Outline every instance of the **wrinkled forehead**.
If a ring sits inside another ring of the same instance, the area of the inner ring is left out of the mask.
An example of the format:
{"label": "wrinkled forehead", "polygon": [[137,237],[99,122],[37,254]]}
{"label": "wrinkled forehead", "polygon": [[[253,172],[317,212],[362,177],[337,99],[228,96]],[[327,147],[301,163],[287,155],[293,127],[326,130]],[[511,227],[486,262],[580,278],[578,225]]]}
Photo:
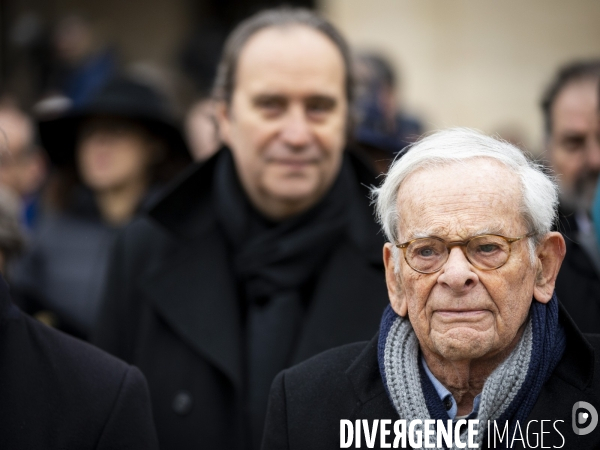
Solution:
{"label": "wrinkled forehead", "polygon": [[522,194],[521,184],[519,176],[500,162],[487,158],[475,158],[467,160],[420,168],[411,173],[401,184],[398,193],[397,203],[399,236],[406,240],[429,235],[462,239],[473,235],[486,233],[503,234],[520,233],[524,231],[524,222],[521,214]]}

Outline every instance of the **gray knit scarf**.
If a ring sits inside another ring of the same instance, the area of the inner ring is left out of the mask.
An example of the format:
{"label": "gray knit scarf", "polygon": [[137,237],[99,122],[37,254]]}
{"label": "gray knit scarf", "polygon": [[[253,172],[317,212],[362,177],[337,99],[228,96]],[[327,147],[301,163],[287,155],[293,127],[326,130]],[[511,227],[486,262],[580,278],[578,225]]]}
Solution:
{"label": "gray knit scarf", "polygon": [[[429,419],[430,415],[423,392],[419,368],[420,360],[418,340],[408,319],[399,317],[392,325],[386,339],[383,360],[388,391],[393,404],[400,417],[408,421]],[[497,420],[508,407],[521,388],[526,378],[532,350],[532,325],[530,319],[521,340],[505,361],[496,368],[485,382],[481,397],[478,415],[479,427],[475,427],[478,431],[475,441],[480,448],[488,421]],[[460,439],[465,442],[466,428]],[[420,432],[424,431],[421,425]]]}

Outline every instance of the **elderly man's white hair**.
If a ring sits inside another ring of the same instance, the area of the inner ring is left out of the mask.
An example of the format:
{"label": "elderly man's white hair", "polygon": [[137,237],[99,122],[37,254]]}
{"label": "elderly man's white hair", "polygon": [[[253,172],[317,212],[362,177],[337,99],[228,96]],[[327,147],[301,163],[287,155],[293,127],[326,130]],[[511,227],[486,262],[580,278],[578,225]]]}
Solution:
{"label": "elderly man's white hair", "polygon": [[408,175],[419,169],[437,167],[458,162],[464,163],[473,158],[488,158],[500,162],[517,175],[521,182],[521,191],[522,195],[520,212],[530,232],[534,233],[530,248],[532,259],[534,256],[535,246],[543,236],[550,231],[556,217],[558,202],[558,189],[554,180],[544,173],[543,167],[528,159],[521,150],[504,141],[487,136],[474,130],[463,128],[453,128],[432,134],[412,145],[402,157],[396,159],[390,168],[385,179],[380,187],[373,189],[373,198],[376,202],[376,210],[377,218],[388,240],[398,245],[397,224],[402,212],[397,210],[397,199],[399,188]]}

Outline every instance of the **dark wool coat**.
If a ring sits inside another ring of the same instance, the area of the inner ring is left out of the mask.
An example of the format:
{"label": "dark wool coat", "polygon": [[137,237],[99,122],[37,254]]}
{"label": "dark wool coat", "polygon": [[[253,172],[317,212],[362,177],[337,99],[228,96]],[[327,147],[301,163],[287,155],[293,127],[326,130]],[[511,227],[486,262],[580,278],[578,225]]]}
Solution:
{"label": "dark wool coat", "polygon": [[[211,192],[217,155],[202,166],[193,169],[173,191],[151,211],[149,217],[132,224],[118,240],[107,286],[106,298],[95,342],[101,347],[141,369],[148,380],[160,445],[169,450],[199,448],[232,450],[250,448],[245,407],[244,334],[241,302],[230,264],[230,250],[216,220]],[[383,240],[374,221],[365,188],[364,213],[354,218],[351,226],[355,237],[344,237],[320,270],[313,297],[298,337],[292,363],[298,363],[322,351],[344,344],[370,338],[377,329],[387,298],[381,253]],[[352,164],[361,186],[374,184],[377,180],[353,157]]]}
{"label": "dark wool coat", "polygon": [[13,450],[52,449],[60,450],[67,449],[129,449],[150,450],[158,448],[146,382],[140,371],[89,345],[39,323],[23,313],[11,302],[6,284],[0,278],[0,424],[0,448]]}
{"label": "dark wool coat", "polygon": [[559,210],[560,222],[558,229],[564,236],[566,244],[566,254],[556,281],[556,294],[581,331],[585,333],[600,333],[600,269],[596,266],[586,250],[579,240],[577,223],[572,214],[565,214]]}
{"label": "dark wool coat", "polygon": [[[382,382],[377,359],[378,335],[369,342],[348,345],[324,353],[279,374],[273,383],[262,450],[328,450],[340,448],[340,419],[352,420],[365,419],[372,425],[375,419],[399,420],[399,416],[388,397]],[[587,401],[600,411],[600,335],[582,335],[561,307],[560,319],[565,327],[567,344],[563,357],[549,379],[544,385],[528,421],[538,420],[530,426],[530,446],[536,445],[533,434],[536,430],[539,437],[541,420],[550,420],[545,424],[544,448],[554,448],[592,450],[600,448],[600,427],[586,436],[577,436],[572,429],[572,406],[579,401]],[[558,420],[564,420],[555,424],[563,437],[553,429],[553,423]],[[374,448],[380,448],[380,435],[378,434]],[[520,448],[520,441],[515,441],[513,448]],[[390,436],[386,442],[392,443],[394,435]],[[524,437],[526,425],[521,424]],[[362,448],[366,447],[363,433]],[[484,449],[487,443],[484,438]]]}

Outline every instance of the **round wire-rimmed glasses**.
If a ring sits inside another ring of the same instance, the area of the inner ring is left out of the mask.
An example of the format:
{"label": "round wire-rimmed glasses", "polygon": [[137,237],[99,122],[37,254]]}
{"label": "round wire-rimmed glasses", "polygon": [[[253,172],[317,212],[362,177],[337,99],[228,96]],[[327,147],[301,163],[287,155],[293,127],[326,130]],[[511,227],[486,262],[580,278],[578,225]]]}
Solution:
{"label": "round wire-rimmed glasses", "polygon": [[476,268],[484,271],[498,269],[508,261],[511,253],[511,245],[515,242],[533,236],[533,232],[519,237],[511,238],[500,235],[492,234],[478,235],[464,241],[452,241],[448,242],[438,237],[428,237],[414,239],[401,244],[396,244],[397,247],[403,250],[404,258],[408,265],[414,270],[420,273],[429,274],[439,271],[447,261],[452,247],[460,247],[468,261]]}

